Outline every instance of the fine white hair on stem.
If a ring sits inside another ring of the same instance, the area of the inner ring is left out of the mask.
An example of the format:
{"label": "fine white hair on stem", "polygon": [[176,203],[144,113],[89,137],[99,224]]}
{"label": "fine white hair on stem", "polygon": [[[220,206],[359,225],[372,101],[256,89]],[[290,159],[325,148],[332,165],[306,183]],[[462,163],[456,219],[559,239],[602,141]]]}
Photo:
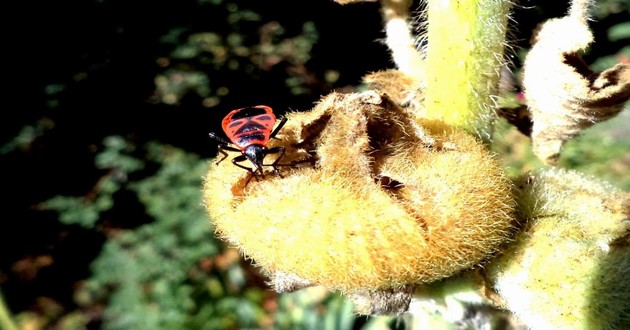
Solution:
{"label": "fine white hair on stem", "polygon": [[585,24],[590,18],[590,10],[593,5],[593,0],[573,0],[570,7],[569,12],[569,16],[579,20]]}
{"label": "fine white hair on stem", "polygon": [[411,10],[411,14],[410,23],[415,39],[415,45],[422,59],[426,59],[426,53],[428,42],[427,32],[428,24],[427,16],[428,2],[425,0],[420,0],[418,4],[417,8]]}
{"label": "fine white hair on stem", "polygon": [[386,43],[390,50],[392,58],[398,69],[402,72],[412,77],[416,77],[422,74],[422,61],[421,56],[415,46],[415,39],[412,33],[413,29],[409,21],[409,8],[411,4],[411,0],[382,0],[382,13],[384,21],[384,26],[386,34]]}

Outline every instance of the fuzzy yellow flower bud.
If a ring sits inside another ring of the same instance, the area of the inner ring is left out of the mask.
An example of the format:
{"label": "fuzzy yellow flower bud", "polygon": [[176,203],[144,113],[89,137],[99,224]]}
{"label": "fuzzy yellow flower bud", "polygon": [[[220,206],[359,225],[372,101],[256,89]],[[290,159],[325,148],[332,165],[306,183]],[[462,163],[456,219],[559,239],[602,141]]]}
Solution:
{"label": "fuzzy yellow flower bud", "polygon": [[[205,180],[204,191],[205,204],[219,236],[239,248],[268,273],[289,274],[282,279],[295,278],[302,282],[345,292],[401,288],[409,284],[434,281],[478,264],[495,251],[501,243],[509,239],[514,205],[510,182],[495,159],[475,138],[466,133],[432,125],[430,144],[425,136],[416,135],[419,126],[414,117],[382,95],[372,91],[358,94],[330,94],[310,111],[289,114],[287,123],[276,139],[270,140],[270,147],[282,145],[287,151],[280,163],[280,175],[269,173],[246,184],[249,173],[227,161],[211,166]],[[291,283],[282,282],[281,287],[294,287]],[[269,155],[265,162],[272,162],[275,155]]]}
{"label": "fuzzy yellow flower bud", "polygon": [[550,169],[527,178],[523,181],[519,201],[519,207],[526,222],[514,242],[504,251],[502,256],[485,265],[488,278],[504,302],[504,307],[516,314],[530,329],[629,329],[630,322],[630,194],[618,191],[608,185],[578,173],[557,169]]}

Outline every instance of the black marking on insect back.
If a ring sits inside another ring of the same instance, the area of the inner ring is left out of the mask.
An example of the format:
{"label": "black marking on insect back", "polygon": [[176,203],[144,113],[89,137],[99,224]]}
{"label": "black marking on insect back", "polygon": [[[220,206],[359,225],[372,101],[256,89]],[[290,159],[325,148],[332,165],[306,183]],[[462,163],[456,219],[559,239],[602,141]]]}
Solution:
{"label": "black marking on insect back", "polygon": [[260,116],[256,116],[256,120],[269,121],[273,120],[272,119],[272,117],[268,115],[258,115]]}
{"label": "black marking on insect back", "polygon": [[255,144],[258,143],[263,144],[266,138],[264,134],[260,133],[254,133],[252,134],[248,134],[240,136],[236,138],[235,144],[242,148],[247,146],[251,144]]}
{"label": "black marking on insect back", "polygon": [[232,134],[237,135],[253,131],[259,131],[264,130],[267,128],[265,126],[255,122],[249,122],[244,125],[243,125],[234,132]]}
{"label": "black marking on insect back", "polygon": [[264,108],[251,107],[247,107],[249,108],[244,108],[238,111],[232,115],[231,119],[234,120],[246,118],[260,115],[264,115],[268,113],[267,112]]}
{"label": "black marking on insect back", "polygon": [[228,128],[232,128],[240,125],[243,123],[243,120],[238,120],[231,122],[228,126]]}

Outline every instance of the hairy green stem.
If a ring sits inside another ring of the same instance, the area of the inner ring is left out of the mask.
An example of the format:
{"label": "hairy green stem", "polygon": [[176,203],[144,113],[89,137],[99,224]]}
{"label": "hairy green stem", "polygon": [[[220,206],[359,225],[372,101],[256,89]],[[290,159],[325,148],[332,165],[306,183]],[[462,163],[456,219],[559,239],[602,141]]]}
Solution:
{"label": "hairy green stem", "polygon": [[428,119],[443,121],[450,125],[463,128],[477,134],[484,139],[489,139],[492,133],[492,125],[494,117],[494,104],[503,57],[506,30],[511,2],[503,0],[428,0],[428,11],[427,87],[425,93],[426,98],[425,105]]}

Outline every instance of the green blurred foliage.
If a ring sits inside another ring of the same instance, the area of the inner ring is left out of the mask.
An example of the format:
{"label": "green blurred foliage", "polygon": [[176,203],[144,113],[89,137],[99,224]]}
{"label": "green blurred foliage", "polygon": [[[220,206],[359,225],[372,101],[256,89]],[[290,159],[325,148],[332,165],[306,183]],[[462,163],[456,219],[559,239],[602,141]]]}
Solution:
{"label": "green blurred foliage", "polygon": [[[566,143],[563,150],[557,166],[576,170],[609,182],[618,188],[630,192],[630,177],[626,174],[630,172],[630,132],[624,127],[630,116],[630,111],[626,110],[617,117],[587,130],[580,136]],[[546,167],[533,153],[530,139],[501,119],[498,124],[493,145],[493,150],[500,155],[505,167],[510,175],[515,177],[527,172]]]}
{"label": "green blurred foliage", "polygon": [[[132,229],[104,228],[109,237],[98,256],[92,264],[92,276],[79,284],[74,296],[81,311],[104,302],[102,328],[115,330],[134,329],[256,329],[270,328],[291,329],[351,329],[355,322],[351,304],[340,297],[318,288],[278,296],[265,288],[264,280],[235,250],[227,248],[215,236],[202,206],[201,193],[202,179],[209,161],[175,147],[152,143],[147,145],[141,158],[135,158],[129,153],[137,149],[120,137],[113,136],[105,139],[103,151],[96,156],[97,166],[109,172],[100,180],[94,199],[57,196],[44,203],[44,207],[58,211],[62,222],[94,228],[104,212],[114,207],[114,203],[103,203],[100,199],[109,198],[121,190],[128,190],[136,194],[152,221]],[[83,329],[93,320],[73,311],[61,317],[56,323],[63,329]],[[133,182],[126,179],[149,165],[156,169],[155,173]],[[371,318],[364,326],[387,321],[391,318]]]}

